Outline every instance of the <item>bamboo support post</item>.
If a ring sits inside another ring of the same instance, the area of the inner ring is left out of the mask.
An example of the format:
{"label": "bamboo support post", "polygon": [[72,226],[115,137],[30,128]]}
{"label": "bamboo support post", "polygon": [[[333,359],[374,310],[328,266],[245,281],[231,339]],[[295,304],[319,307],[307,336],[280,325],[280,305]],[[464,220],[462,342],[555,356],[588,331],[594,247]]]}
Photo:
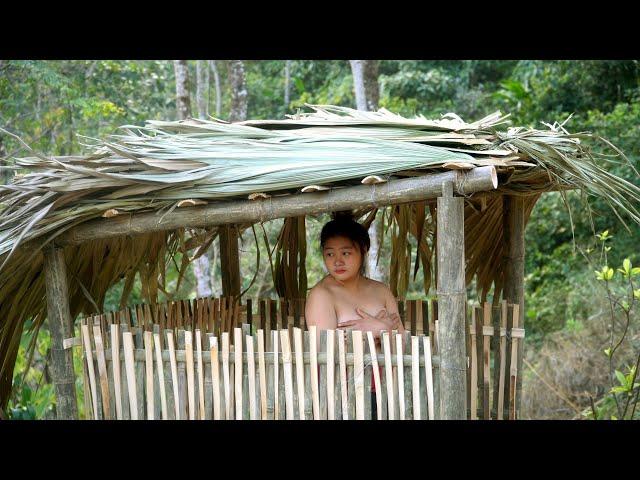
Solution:
{"label": "bamboo support post", "polygon": [[[510,304],[518,305],[519,316],[514,324],[524,329],[524,270],[525,248],[524,238],[525,230],[525,201],[524,197],[504,195],[503,200],[503,257],[504,287],[503,298]],[[516,389],[516,412],[520,409],[522,375],[518,375]],[[521,341],[519,345],[517,359],[517,371],[522,372],[523,349]]]}
{"label": "bamboo support post", "polygon": [[63,339],[73,337],[73,325],[69,305],[69,294],[66,263],[65,264],[64,250],[52,246],[44,249],[44,265],[48,324],[51,336],[50,359],[50,369],[56,397],[56,415],[58,419],[78,419],[78,409],[75,388],[75,377],[73,367],[73,357],[71,349],[63,349]]}
{"label": "bamboo support post", "polygon": [[449,181],[443,185],[443,196],[437,199],[437,271],[438,319],[441,324],[438,334],[438,351],[441,361],[440,370],[441,376],[440,380],[441,386],[440,393],[442,400],[442,419],[466,419],[466,364],[465,341],[465,313],[466,295],[465,272],[464,231],[464,199],[453,197],[453,184]]}

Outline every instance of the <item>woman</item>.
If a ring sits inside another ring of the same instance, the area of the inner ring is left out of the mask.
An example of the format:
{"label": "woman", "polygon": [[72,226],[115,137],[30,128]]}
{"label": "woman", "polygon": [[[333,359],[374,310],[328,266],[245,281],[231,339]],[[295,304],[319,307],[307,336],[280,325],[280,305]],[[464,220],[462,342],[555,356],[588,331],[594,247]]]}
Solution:
{"label": "woman", "polygon": [[388,287],[382,283],[368,278],[364,276],[366,255],[370,246],[370,240],[367,230],[347,213],[340,212],[322,228],[320,242],[324,260],[328,275],[311,289],[306,303],[305,318],[308,326],[315,325],[319,330],[336,329],[371,331],[378,343],[381,331],[394,329],[404,332],[398,312],[396,300]]}

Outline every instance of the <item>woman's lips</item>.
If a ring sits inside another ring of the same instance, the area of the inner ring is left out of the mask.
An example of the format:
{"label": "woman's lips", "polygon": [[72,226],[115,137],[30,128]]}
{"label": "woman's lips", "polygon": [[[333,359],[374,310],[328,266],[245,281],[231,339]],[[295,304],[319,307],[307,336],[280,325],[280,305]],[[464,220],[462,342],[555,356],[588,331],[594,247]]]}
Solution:
{"label": "woman's lips", "polygon": [[344,269],[338,269],[334,271],[336,272],[335,273],[339,274],[344,273],[347,271]]}

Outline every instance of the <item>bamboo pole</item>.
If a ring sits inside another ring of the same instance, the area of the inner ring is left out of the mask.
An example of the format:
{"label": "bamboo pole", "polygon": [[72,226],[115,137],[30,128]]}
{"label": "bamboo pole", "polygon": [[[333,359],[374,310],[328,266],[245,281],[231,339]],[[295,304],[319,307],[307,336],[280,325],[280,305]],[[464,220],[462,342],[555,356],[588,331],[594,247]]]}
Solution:
{"label": "bamboo pole", "polygon": [[[503,298],[510,304],[518,305],[519,317],[514,320],[514,324],[524,329],[524,271],[525,249],[524,239],[525,229],[525,201],[524,197],[504,195],[503,200],[503,259],[504,287]],[[516,389],[516,413],[520,408],[520,404],[522,384],[522,376],[518,374]],[[521,341],[518,346],[517,363],[517,371],[522,372],[523,349]]]}
{"label": "bamboo pole", "polygon": [[73,355],[71,349],[64,350],[63,339],[73,337],[73,320],[70,313],[67,271],[63,249],[51,246],[44,249],[44,265],[48,324],[51,336],[50,357],[50,369],[56,397],[56,415],[58,419],[78,419],[78,411],[75,387],[75,377],[73,367]]}
{"label": "bamboo pole", "polygon": [[465,341],[465,313],[466,295],[465,272],[464,231],[464,199],[453,197],[453,183],[443,183],[443,196],[437,199],[437,260],[438,318],[441,325],[438,334],[438,350],[441,360],[440,372],[441,376],[442,419],[466,419],[466,364]]}
{"label": "bamboo pole", "polygon": [[253,223],[280,218],[319,214],[334,211],[421,201],[441,196],[441,185],[445,182],[452,183],[455,193],[462,194],[493,190],[497,187],[497,174],[494,166],[484,166],[465,171],[456,170],[390,181],[380,185],[362,185],[336,189],[324,192],[308,193],[269,198],[265,200],[241,200],[218,202],[203,206],[196,206],[160,215],[156,211],[129,215],[120,215],[107,219],[91,220],[60,235],[56,240],[59,245],[76,245],[92,240],[178,229],[186,227],[193,228],[229,224]]}

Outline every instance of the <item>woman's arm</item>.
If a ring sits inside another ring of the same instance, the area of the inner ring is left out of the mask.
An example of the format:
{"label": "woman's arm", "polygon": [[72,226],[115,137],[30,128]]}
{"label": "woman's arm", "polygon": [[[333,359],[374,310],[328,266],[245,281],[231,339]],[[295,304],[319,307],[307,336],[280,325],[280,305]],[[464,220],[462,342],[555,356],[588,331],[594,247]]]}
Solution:
{"label": "woman's arm", "polygon": [[305,309],[305,319],[307,327],[315,325],[318,330],[336,329],[337,325],[337,319],[333,304],[333,300],[330,293],[323,288],[316,286],[311,291],[307,299]]}

